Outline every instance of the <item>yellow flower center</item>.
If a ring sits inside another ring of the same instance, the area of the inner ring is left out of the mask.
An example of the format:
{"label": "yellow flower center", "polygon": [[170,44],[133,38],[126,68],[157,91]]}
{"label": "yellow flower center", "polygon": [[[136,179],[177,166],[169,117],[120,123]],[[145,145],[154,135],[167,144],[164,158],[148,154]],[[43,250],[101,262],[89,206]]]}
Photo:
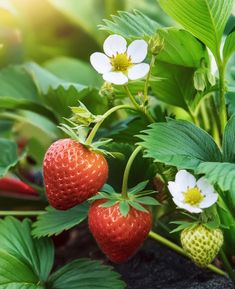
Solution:
{"label": "yellow flower center", "polygon": [[118,72],[126,72],[129,67],[132,66],[132,62],[130,57],[125,53],[117,53],[116,55],[111,57],[111,61],[110,61],[113,68],[113,71]]}
{"label": "yellow flower center", "polygon": [[186,192],[182,193],[184,194],[184,199],[185,203],[196,206],[200,204],[200,203],[203,199],[204,197],[200,190],[196,187],[192,188],[189,188]]}

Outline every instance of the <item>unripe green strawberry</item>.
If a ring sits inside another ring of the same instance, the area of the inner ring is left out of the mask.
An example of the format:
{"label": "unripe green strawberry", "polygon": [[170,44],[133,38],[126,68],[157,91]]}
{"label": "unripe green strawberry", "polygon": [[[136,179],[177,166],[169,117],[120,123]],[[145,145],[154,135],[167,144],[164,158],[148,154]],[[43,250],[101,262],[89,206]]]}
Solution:
{"label": "unripe green strawberry", "polygon": [[223,234],[221,230],[217,228],[218,229],[210,229],[200,224],[194,227],[189,227],[183,230],[181,234],[181,240],[182,246],[187,255],[191,258],[194,263],[200,267],[207,267],[214,259],[218,253],[223,243]]}

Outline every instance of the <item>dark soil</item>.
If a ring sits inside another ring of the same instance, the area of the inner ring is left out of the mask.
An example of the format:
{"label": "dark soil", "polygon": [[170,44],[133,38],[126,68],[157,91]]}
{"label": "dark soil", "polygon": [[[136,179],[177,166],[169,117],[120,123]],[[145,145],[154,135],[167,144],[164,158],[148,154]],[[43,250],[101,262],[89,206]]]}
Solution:
{"label": "dark soil", "polygon": [[[127,285],[126,289],[233,289],[235,288],[229,279],[215,274],[208,270],[203,270],[195,266],[192,262],[150,239],[146,240],[144,245],[135,256],[126,263],[118,265],[111,264],[100,251],[89,232],[84,227],[70,232],[70,238],[66,245],[58,246],[56,252],[56,267],[59,267],[75,259],[82,257],[87,257],[101,260],[105,263],[114,266],[115,270],[119,272]],[[64,237],[67,239],[68,235]]]}

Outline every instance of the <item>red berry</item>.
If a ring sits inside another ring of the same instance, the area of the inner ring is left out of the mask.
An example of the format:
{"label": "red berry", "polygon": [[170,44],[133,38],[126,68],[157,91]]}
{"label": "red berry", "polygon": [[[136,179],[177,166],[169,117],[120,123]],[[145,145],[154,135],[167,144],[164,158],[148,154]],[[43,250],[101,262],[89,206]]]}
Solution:
{"label": "red berry", "polygon": [[99,189],[103,186],[107,179],[108,175],[108,165],[104,156],[88,149],[83,145],[76,141],[71,139],[61,139],[52,144],[46,153],[44,160],[43,169],[44,179],[48,200],[51,205],[57,209],[65,210],[83,202],[98,192]]}
{"label": "red berry", "polygon": [[6,177],[0,179],[0,192],[2,192],[7,196],[23,197],[32,196],[38,196],[38,193],[31,187],[27,184],[20,180]]}
{"label": "red berry", "polygon": [[126,261],[135,254],[146,238],[151,228],[152,220],[151,212],[143,212],[131,207],[127,216],[126,217],[121,214],[119,208],[119,203],[109,207],[105,208],[100,207],[101,204],[108,200],[97,200],[91,205],[88,216],[89,227],[98,245],[110,260],[116,263],[121,263]]}

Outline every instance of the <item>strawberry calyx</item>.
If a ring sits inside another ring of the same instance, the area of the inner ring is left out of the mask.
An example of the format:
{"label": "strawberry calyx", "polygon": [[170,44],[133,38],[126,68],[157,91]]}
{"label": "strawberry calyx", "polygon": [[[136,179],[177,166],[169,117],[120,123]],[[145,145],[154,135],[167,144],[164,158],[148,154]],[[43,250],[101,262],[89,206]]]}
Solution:
{"label": "strawberry calyx", "polygon": [[105,201],[99,206],[105,208],[110,207],[114,205],[119,204],[119,209],[121,214],[125,217],[127,216],[131,207],[132,207],[137,210],[144,212],[148,212],[147,208],[146,207],[151,205],[160,205],[160,204],[157,200],[152,197],[148,196],[150,195],[157,192],[150,190],[143,190],[146,186],[148,182],[149,181],[145,181],[140,183],[134,187],[128,190],[127,197],[123,197],[122,194],[115,192],[115,191],[110,185],[106,184],[105,184],[100,192],[99,192],[94,196],[89,199],[91,201],[100,200],[104,199]]}
{"label": "strawberry calyx", "polygon": [[206,227],[208,229],[219,229],[217,228],[229,229],[229,227],[221,222],[219,215],[217,211],[216,205],[211,206],[211,207],[204,209],[202,213],[196,217],[186,213],[182,213],[189,218],[187,220],[177,221],[173,221],[170,223],[175,224],[178,226],[173,230],[170,232],[173,233],[179,232],[189,227],[194,228],[198,225],[202,225]]}

